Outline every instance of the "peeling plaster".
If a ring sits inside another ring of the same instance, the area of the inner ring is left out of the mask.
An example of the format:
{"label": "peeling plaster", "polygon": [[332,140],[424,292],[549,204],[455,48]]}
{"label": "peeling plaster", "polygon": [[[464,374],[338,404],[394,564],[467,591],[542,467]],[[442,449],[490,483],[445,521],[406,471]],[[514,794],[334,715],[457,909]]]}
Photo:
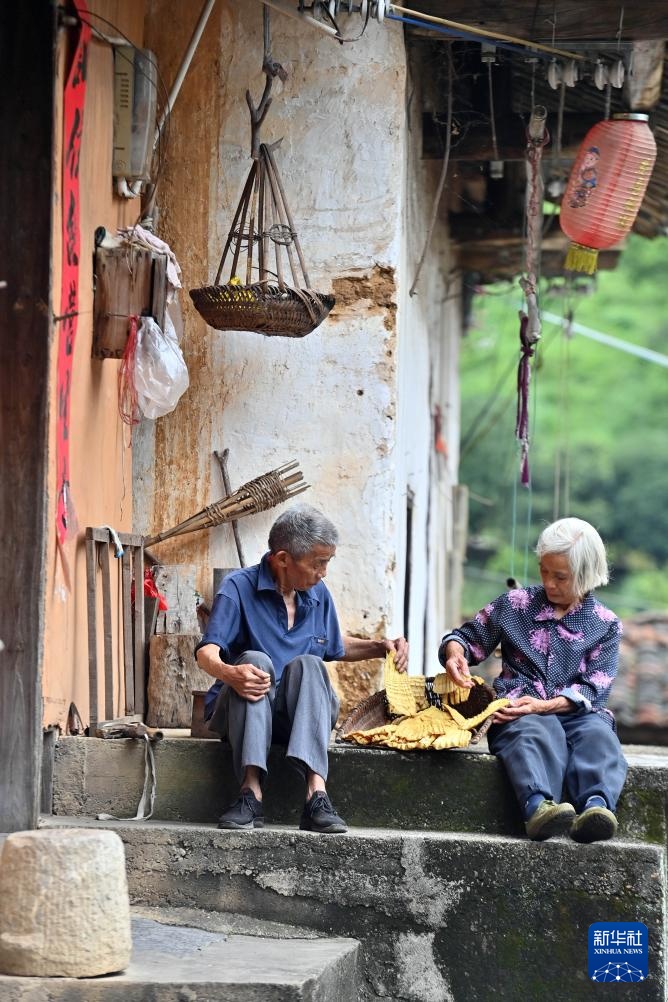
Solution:
{"label": "peeling plaster", "polygon": [[423,934],[399,933],[396,939],[395,951],[399,999],[406,1002],[455,1002],[451,989],[445,977],[437,965],[433,953],[434,933]]}
{"label": "peeling plaster", "polygon": [[446,914],[456,908],[465,890],[464,880],[445,882],[440,879],[430,876],[424,860],[425,840],[407,840],[402,844],[401,864],[404,869],[406,886],[410,889],[410,894],[407,898],[407,908],[414,917],[424,920],[432,927],[441,925]]}

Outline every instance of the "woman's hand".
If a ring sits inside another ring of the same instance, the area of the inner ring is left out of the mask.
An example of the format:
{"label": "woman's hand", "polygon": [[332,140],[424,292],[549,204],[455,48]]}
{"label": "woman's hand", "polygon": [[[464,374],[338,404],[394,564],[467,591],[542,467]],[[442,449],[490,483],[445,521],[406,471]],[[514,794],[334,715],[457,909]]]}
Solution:
{"label": "woman's hand", "polygon": [[563,712],[568,712],[573,709],[573,704],[565,697],[559,696],[552,699],[544,700],[532,696],[526,695],[514,700],[508,705],[496,711],[492,718],[492,723],[506,723],[528,714],[535,713],[542,715]]}
{"label": "woman's hand", "polygon": [[475,684],[470,674],[470,670],[462,648],[458,643],[452,641],[447,644],[446,651],[445,672],[458,687],[465,688],[472,688]]}

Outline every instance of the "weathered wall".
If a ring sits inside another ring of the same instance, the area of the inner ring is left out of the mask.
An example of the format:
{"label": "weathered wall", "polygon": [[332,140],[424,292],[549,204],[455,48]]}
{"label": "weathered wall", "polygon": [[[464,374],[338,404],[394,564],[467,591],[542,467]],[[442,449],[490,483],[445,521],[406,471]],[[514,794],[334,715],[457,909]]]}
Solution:
{"label": "weathered wall", "polygon": [[[456,463],[456,444],[447,461],[432,454],[431,412],[435,401],[448,413],[456,367],[454,309],[445,296],[456,291],[443,280],[443,234],[438,235],[416,299],[407,298],[436,181],[419,162],[419,127],[409,139],[406,112],[406,61],[402,28],[395,24],[370,22],[363,38],[342,48],[312,28],[272,13],[272,54],[290,73],[276,95],[261,134],[267,142],[284,137],[276,156],[314,287],[338,297],[328,321],[302,341],[209,330],[184,296],[184,348],[192,384],[173,415],[143,425],[134,443],[135,531],[158,531],[181,520],[224,493],[213,451],[229,447],[232,487],[291,458],[297,458],[311,488],[302,498],[326,511],[340,527],[341,542],[328,578],[345,630],[362,635],[404,632],[406,486],[415,491],[410,632],[415,652],[414,669],[421,669],[426,606],[438,633],[443,606],[441,546]],[[186,288],[209,284],[213,277],[249,165],[250,127],[244,93],[248,86],[257,101],[262,85],[262,5],[226,1],[216,5],[172,115],[168,159],[159,192],[157,232],[172,245],[182,266]],[[209,601],[213,566],[232,567],[238,562],[229,526],[154,547],[161,561],[200,563],[199,591]],[[151,0],[146,23],[147,44],[158,54],[164,79],[172,80],[193,26],[189,18],[175,24],[165,0]],[[239,523],[248,561],[256,561],[262,553],[276,509]],[[429,490],[430,467],[444,463]],[[350,35],[362,26],[358,16],[348,23]],[[453,422],[445,433],[455,439]]]}
{"label": "weathered wall", "polygon": [[[86,723],[88,718],[88,668],[84,534],[86,526],[112,525],[119,531],[132,531],[132,463],[127,430],[118,416],[117,387],[119,361],[92,359],[93,259],[95,227],[102,226],[112,232],[135,221],[139,205],[114,197],[112,185],[113,60],[110,46],[95,40],[90,45],[80,165],[80,221],[79,314],[72,371],[70,439],[71,491],[80,532],[64,546],[71,586],[68,590],[61,560],[56,553],[55,522],[56,487],[55,440],[57,411],[56,378],[58,327],[54,327],[51,365],[49,439],[49,533],[46,594],[45,648],[43,682],[44,723],[64,726],[70,700],[76,703]],[[94,9],[138,45],[142,42],[144,0],[99,0]],[[53,296],[55,313],[60,305],[60,272],[62,99],[56,109],[56,154],[54,168]],[[57,94],[62,96],[66,32],[61,29]],[[113,34],[114,29],[100,21],[95,23],[104,31]],[[114,622],[115,649],[118,642],[118,622]],[[117,594],[116,581],[112,582],[112,596]],[[118,693],[114,705],[119,710]]]}
{"label": "weathered wall", "polygon": [[[340,300],[327,323],[306,338],[293,340],[211,331],[186,302],[184,349],[190,368],[191,388],[174,413],[143,430],[146,446],[137,458],[137,528],[164,528],[223,494],[212,450],[229,447],[233,487],[289,458],[297,458],[312,489],[302,497],[329,512],[341,528],[341,544],[331,579],[345,624],[360,631],[385,629],[393,617],[396,534],[392,508],[396,397],[396,279],[402,179],[400,138],[403,116],[404,60],[402,34],[371,24],[363,41],[342,49],[317,32],[278,15],[272,16],[272,51],[290,73],[282,94],[276,96],[262,134],[268,140],[285,137],[276,154],[315,289],[335,292]],[[256,98],[263,88],[261,5],[228,3],[217,6],[172,117],[169,158],[160,195],[159,231],[172,244],[183,267],[187,287],[211,281],[249,165],[249,119],[243,92],[249,86]],[[237,563],[228,527],[176,544],[163,544],[155,550],[164,560],[199,560],[203,567],[200,589],[211,596],[210,567]],[[147,40],[158,53],[163,74],[171,80],[192,26],[167,24],[164,3],[151,4]],[[260,557],[275,511],[247,519],[240,527],[250,561]]]}

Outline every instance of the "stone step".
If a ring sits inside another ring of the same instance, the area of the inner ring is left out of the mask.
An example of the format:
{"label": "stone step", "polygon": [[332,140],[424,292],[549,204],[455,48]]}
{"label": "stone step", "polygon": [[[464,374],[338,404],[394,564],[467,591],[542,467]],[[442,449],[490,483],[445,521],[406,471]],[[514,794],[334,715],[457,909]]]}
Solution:
{"label": "stone step", "polygon": [[[498,836],[354,828],[346,835],[323,836],[278,826],[246,832],[221,831],[212,826],[151,822],[100,822],[52,817],[43,821],[49,826],[78,824],[114,828],[125,842],[130,893],[134,906],[170,905],[294,925],[318,934],[352,938],[361,944],[358,968],[361,985],[358,996],[341,994],[339,1002],[475,1002],[493,997],[506,1002],[599,1002],[601,988],[587,978],[588,925],[601,921],[644,922],[649,930],[649,978],[641,985],[615,985],[616,999],[665,1002],[666,852],[659,846],[624,840],[581,846],[564,837],[541,843]],[[291,951],[301,953],[302,942]]]}
{"label": "stone step", "polygon": [[298,949],[284,938],[231,934],[214,929],[210,921],[197,926],[173,924],[173,916],[165,916],[161,908],[145,914],[134,912],[132,919],[133,952],[129,967],[124,973],[94,978],[43,978],[0,976],[0,998],[5,1002],[120,1002],[219,1002],[339,1002],[356,999],[358,990],[356,969],[358,945],[355,941],[341,938],[304,938],[299,941]]}
{"label": "stone step", "polygon": [[[328,790],[340,814],[353,826],[511,835],[523,835],[522,819],[500,763],[483,749],[408,753],[335,744],[331,747]],[[56,744],[53,771],[53,812],[58,815],[94,817],[101,813],[134,818],[144,782],[144,745],[131,739],[113,740],[64,736]],[[160,820],[210,823],[217,820],[225,804],[236,796],[230,749],[220,741],[168,737],[155,745],[157,792],[153,817]],[[667,845],[668,749],[625,748],[631,768],[619,807],[620,836]],[[265,791],[265,817],[274,823],[297,825],[303,804],[303,784],[285,760],[282,748],[274,747],[271,752],[269,777]]]}

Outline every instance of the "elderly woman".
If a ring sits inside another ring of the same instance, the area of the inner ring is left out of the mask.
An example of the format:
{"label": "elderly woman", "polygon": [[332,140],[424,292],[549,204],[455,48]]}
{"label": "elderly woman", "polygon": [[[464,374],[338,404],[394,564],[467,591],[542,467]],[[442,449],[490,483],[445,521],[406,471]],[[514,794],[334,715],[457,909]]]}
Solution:
{"label": "elderly woman", "polygon": [[[517,588],[502,595],[479,612],[474,619],[444,636],[438,654],[447,674],[460,686],[472,687],[469,666],[481,663],[500,643],[503,669],[493,685],[498,696],[510,699],[510,704],[496,713],[487,737],[490,750],[502,760],[523,812],[527,835],[538,841],[569,832],[575,841],[588,843],[612,838],[617,830],[616,806],[628,769],[616,734],[613,714],[605,707],[617,670],[621,624],[617,617],[594,597],[593,589],[608,582],[608,569],[604,545],[595,528],[578,518],[563,518],[546,527],[536,545],[542,586]],[[573,803],[561,802],[562,790]]]}

